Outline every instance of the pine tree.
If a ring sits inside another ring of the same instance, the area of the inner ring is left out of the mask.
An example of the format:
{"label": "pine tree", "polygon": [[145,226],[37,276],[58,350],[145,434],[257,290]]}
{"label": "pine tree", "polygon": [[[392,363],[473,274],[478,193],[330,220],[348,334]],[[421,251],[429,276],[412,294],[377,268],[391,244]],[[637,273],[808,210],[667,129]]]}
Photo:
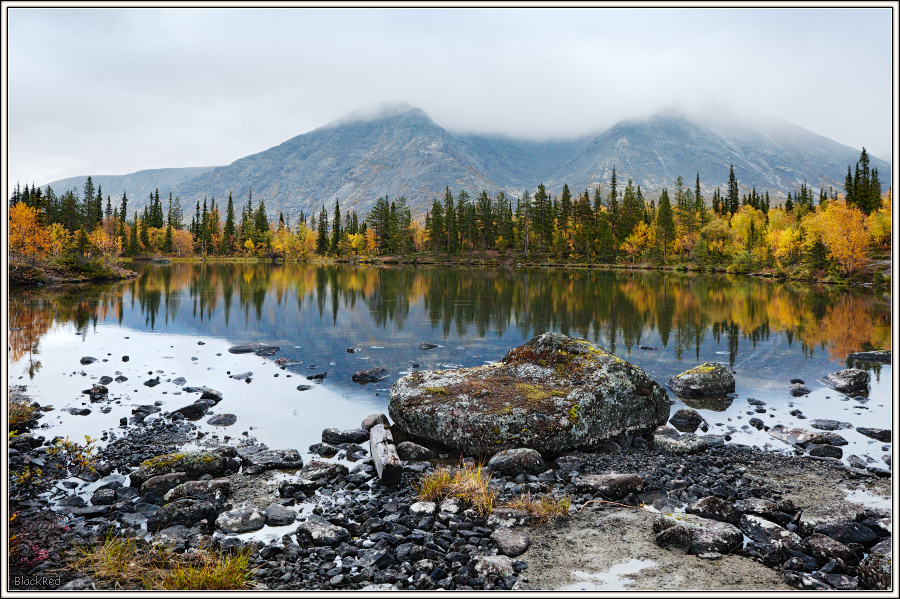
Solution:
{"label": "pine tree", "polygon": [[82,216],[81,221],[86,228],[92,228],[97,219],[94,213],[94,186],[91,177],[88,176],[85,183],[83,192],[81,214]]}
{"label": "pine tree", "polygon": [[481,248],[483,251],[488,249],[493,246],[494,218],[492,207],[492,202],[486,191],[482,191],[477,200],[477,213],[476,215],[481,236]]}
{"label": "pine tree", "polygon": [[233,246],[234,240],[236,234],[235,225],[235,218],[232,194],[229,192],[228,202],[226,212],[226,218],[220,248],[220,253],[227,254]]}
{"label": "pine tree", "polygon": [[452,255],[457,253],[459,249],[459,232],[457,218],[452,194],[448,186],[445,192],[444,205],[445,219],[445,223],[447,234],[447,252]]}

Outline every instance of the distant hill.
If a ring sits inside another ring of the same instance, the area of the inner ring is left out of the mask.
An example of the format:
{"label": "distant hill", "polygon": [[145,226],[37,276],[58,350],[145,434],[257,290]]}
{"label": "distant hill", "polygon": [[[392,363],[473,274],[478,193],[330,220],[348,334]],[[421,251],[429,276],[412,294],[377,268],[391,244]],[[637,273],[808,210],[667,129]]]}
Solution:
{"label": "distant hill", "polygon": [[[129,206],[142,208],[146,203],[150,194],[159,189],[161,196],[168,197],[169,190],[174,190],[179,184],[207,173],[217,167],[186,167],[184,168],[172,168],[150,169],[124,175],[90,175],[95,188],[101,185],[104,196],[111,196],[115,205],[117,199],[121,199],[123,191],[127,191],[129,199]],[[88,175],[77,177],[72,177],[48,183],[58,195],[62,192],[75,188],[81,195]],[[41,185],[42,189],[47,186]]]}
{"label": "distant hill", "polygon": [[[187,209],[203,197],[215,197],[220,204],[232,193],[237,207],[244,204],[251,188],[255,204],[262,198],[270,214],[282,210],[291,215],[317,213],[323,203],[330,214],[337,198],[343,210],[354,209],[362,216],[368,212],[380,196],[406,197],[415,215],[422,215],[435,197],[441,199],[448,185],[455,195],[464,188],[472,197],[485,190],[493,196],[501,190],[514,197],[542,182],[552,194],[558,194],[566,182],[574,193],[600,185],[606,188],[614,165],[622,187],[631,177],[650,198],[672,185],[679,174],[691,186],[698,172],[707,198],[716,186],[725,187],[732,164],[742,190],[769,191],[777,200],[805,183],[815,189],[832,186],[841,191],[848,166],[855,165],[861,151],[838,143],[782,120],[768,119],[749,124],[724,121],[712,123],[669,112],[646,119],[622,121],[598,135],[562,141],[536,141],[470,134],[452,134],[438,125],[421,109],[399,104],[376,114],[352,114],[264,151],[220,167],[148,170],[121,176],[92,176],[95,185],[102,184],[104,193],[119,198],[125,188],[139,210],[156,187],[165,198],[171,190]],[[891,164],[873,157],[871,161],[885,186],[890,182]],[[54,189],[82,188],[87,175],[50,183]]]}

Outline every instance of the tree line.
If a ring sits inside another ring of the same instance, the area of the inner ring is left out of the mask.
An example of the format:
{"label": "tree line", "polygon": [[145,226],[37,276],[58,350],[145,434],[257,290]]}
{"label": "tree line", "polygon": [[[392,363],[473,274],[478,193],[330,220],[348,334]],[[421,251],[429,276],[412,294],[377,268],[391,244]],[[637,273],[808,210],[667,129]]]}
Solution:
{"label": "tree line", "polygon": [[679,175],[671,188],[665,186],[656,198],[648,199],[630,177],[622,184],[614,167],[608,184],[574,194],[566,183],[558,196],[551,196],[543,183],[514,198],[501,191],[492,197],[485,190],[473,199],[465,189],[455,195],[448,186],[441,201],[434,198],[421,223],[413,217],[406,198],[378,198],[373,209],[361,220],[355,211],[342,211],[337,200],[330,215],[323,203],[318,214],[306,215],[303,211],[293,220],[282,212],[270,221],[263,199],[254,204],[251,189],[238,215],[230,192],[224,210],[214,198],[196,202],[190,223],[186,223],[180,199],[170,195],[164,203],[157,188],[140,214],[135,210],[129,219],[127,192],[114,204],[88,176],[81,197],[75,188],[59,196],[50,188],[16,187],[9,204],[33,208],[37,226],[47,229],[49,255],[71,246],[77,251],[132,256],[155,254],[177,255],[269,256],[304,260],[314,256],[344,257],[427,253],[439,257],[481,257],[543,259],[597,263],[639,262],[656,264],[727,265],[739,273],[758,269],[831,269],[850,276],[866,264],[870,249],[890,242],[890,190],[883,196],[878,175],[864,148],[854,168],[849,167],[843,193],[830,188],[816,190],[804,183],[788,194],[785,203],[773,206],[768,192],[760,193],[754,187],[742,193],[734,168],[730,167],[726,189],[716,188],[707,203],[698,172],[691,186]]}

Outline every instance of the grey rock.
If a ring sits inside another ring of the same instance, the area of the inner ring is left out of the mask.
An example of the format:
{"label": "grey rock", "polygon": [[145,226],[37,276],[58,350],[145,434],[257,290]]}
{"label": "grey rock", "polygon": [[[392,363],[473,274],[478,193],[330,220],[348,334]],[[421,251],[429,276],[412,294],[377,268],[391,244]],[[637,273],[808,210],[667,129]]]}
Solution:
{"label": "grey rock", "polygon": [[164,496],[164,501],[169,502],[184,498],[191,498],[197,500],[202,500],[212,502],[217,504],[222,502],[230,494],[231,488],[229,480],[214,480],[187,481],[167,491]]}
{"label": "grey rock", "polygon": [[832,559],[841,559],[846,565],[855,566],[859,563],[859,559],[853,551],[845,545],[831,538],[819,533],[813,533],[806,541],[808,553],[818,560],[821,563],[826,563]]}
{"label": "grey rock", "polygon": [[396,445],[397,452],[400,458],[405,461],[413,461],[428,460],[435,457],[435,453],[426,447],[410,441],[405,441]]}
{"label": "grey rock", "polygon": [[141,484],[140,489],[141,494],[154,493],[162,497],[172,489],[188,480],[188,475],[184,472],[174,472],[152,477],[146,480]]}
{"label": "grey rock", "polygon": [[159,456],[142,462],[139,468],[130,474],[131,486],[139,486],[149,479],[158,475],[176,472],[184,472],[189,479],[197,479],[205,474],[209,474],[214,477],[224,474],[226,458],[216,453],[210,452],[176,452]]}
{"label": "grey rock", "polygon": [[821,380],[825,385],[841,393],[848,394],[867,393],[870,380],[870,374],[862,369],[850,368],[827,375]]}
{"label": "grey rock", "polygon": [[303,467],[303,461],[299,452],[294,449],[263,449],[262,447],[253,445],[239,448],[238,453],[245,474],[259,474],[268,470],[277,469],[298,469]]}
{"label": "grey rock", "polygon": [[500,474],[517,474],[522,473],[533,474],[545,471],[547,467],[540,453],[534,449],[524,448],[517,448],[498,452],[491,457],[487,464],[491,471]]}
{"label": "grey rock", "polygon": [[864,583],[867,587],[873,590],[891,590],[892,572],[892,556],[890,552],[884,553],[877,553],[872,551],[863,559],[858,568],[858,574],[860,581]]}
{"label": "grey rock", "polygon": [[327,428],[322,431],[322,442],[334,445],[339,445],[345,443],[363,443],[369,441],[369,432],[363,428],[346,430],[341,430],[334,428]]}
{"label": "grey rock", "polygon": [[266,514],[258,507],[254,505],[244,505],[220,514],[216,520],[216,526],[220,529],[226,532],[243,533],[261,529],[266,524]]}
{"label": "grey rock", "polygon": [[492,581],[510,576],[512,576],[515,572],[513,559],[505,555],[501,555],[489,556],[483,555],[475,558],[473,565],[475,572],[482,578],[487,581]]}
{"label": "grey rock", "polygon": [[852,522],[850,523],[823,523],[814,527],[814,531],[829,537],[845,545],[856,543],[864,545],[868,545],[876,541],[878,537],[871,529],[859,523]]}
{"label": "grey rock", "polygon": [[318,515],[309,515],[305,521],[300,523],[296,532],[297,538],[302,547],[304,545],[328,546],[335,547],[344,541],[349,540],[351,535],[347,529],[339,526],[334,525]]}
{"label": "grey rock", "polygon": [[78,578],[63,584],[65,585],[60,586],[58,590],[76,590],[80,591],[89,590],[97,590],[93,580],[89,578]]}
{"label": "grey rock", "polygon": [[800,521],[800,531],[804,536],[812,534],[818,526],[829,524],[839,524],[857,522],[865,518],[865,509],[861,506],[852,502],[840,501],[826,505],[816,506],[805,509],[802,514]]}
{"label": "grey rock", "polygon": [[529,538],[525,533],[513,530],[505,526],[501,526],[496,528],[490,537],[497,544],[501,554],[511,557],[519,556],[527,550],[529,546]]}
{"label": "grey rock", "polygon": [[742,512],[730,503],[718,497],[713,496],[709,496],[700,499],[687,507],[685,511],[703,518],[726,522],[733,524],[737,524],[741,521]]}
{"label": "grey rock", "polygon": [[237,419],[237,415],[225,413],[227,414],[219,414],[214,416],[207,420],[207,424],[215,426],[230,426],[236,423]]}
{"label": "grey rock", "polygon": [[275,503],[268,505],[265,511],[266,523],[270,526],[285,526],[294,523],[296,519],[296,513],[292,510],[282,505]]}
{"label": "grey rock", "polygon": [[691,554],[699,554],[712,552],[726,554],[741,546],[744,538],[743,534],[738,528],[731,524],[703,518],[689,514],[679,514],[675,515],[659,514],[654,519],[653,530],[657,544],[663,547],[679,549]]}
{"label": "grey rock", "polygon": [[734,376],[728,368],[721,364],[706,362],[671,378],[668,382],[669,387],[679,396],[689,397],[722,396],[735,390]]}
{"label": "grey rock", "polygon": [[381,413],[373,413],[364,418],[361,424],[361,428],[368,431],[374,426],[378,424],[381,424],[385,426],[389,426],[388,418],[385,414]]}
{"label": "grey rock", "polygon": [[688,434],[677,436],[672,436],[666,432],[658,429],[654,433],[653,438],[654,446],[663,451],[677,455],[687,455],[699,453],[707,450],[710,444],[703,438],[693,434]]}
{"label": "grey rock", "polygon": [[355,382],[362,384],[378,382],[384,379],[389,375],[389,371],[384,368],[376,367],[374,368],[360,370],[353,374],[351,378]]}
{"label": "grey rock", "polygon": [[349,472],[348,468],[342,464],[317,461],[312,461],[303,467],[299,474],[299,478],[312,481],[327,480],[340,476],[346,476]]}
{"label": "grey rock", "polygon": [[149,532],[156,532],[178,524],[188,527],[192,527],[203,519],[210,523],[215,521],[217,515],[215,507],[211,502],[199,501],[191,499],[179,499],[161,507],[147,519],[147,528]]}
{"label": "grey rock", "polygon": [[473,368],[436,371],[419,371],[401,378],[392,387],[388,413],[395,425],[414,440],[419,439],[468,455],[490,455],[508,449],[527,447],[544,454],[557,454],[583,447],[590,447],[623,433],[630,435],[648,432],[668,420],[669,406],[665,391],[649,378],[643,370],[583,340],[578,340],[555,333],[545,333],[508,352],[501,362]]}
{"label": "grey rock", "polygon": [[594,494],[599,494],[611,500],[618,500],[631,493],[639,493],[645,486],[644,480],[638,474],[608,474],[604,475],[584,475],[572,481],[578,489],[592,492]]}

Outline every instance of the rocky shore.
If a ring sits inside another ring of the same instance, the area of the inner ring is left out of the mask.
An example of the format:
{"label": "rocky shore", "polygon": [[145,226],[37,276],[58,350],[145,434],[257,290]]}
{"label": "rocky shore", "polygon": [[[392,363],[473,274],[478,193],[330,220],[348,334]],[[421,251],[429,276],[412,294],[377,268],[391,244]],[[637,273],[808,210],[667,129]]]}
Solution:
{"label": "rocky shore", "polygon": [[[816,456],[815,447],[839,447],[838,434],[785,432],[773,426],[770,434],[794,435],[795,456],[729,443],[724,436],[696,434],[703,424],[688,413],[669,416],[640,410],[641,402],[657,403],[662,390],[621,359],[571,340],[544,336],[512,351],[496,369],[479,369],[480,382],[469,389],[458,370],[451,381],[425,374],[396,384],[390,411],[406,423],[375,413],[351,430],[323,429],[321,442],[306,448],[265,446],[250,438],[218,440],[206,435],[191,421],[223,399],[221,393],[209,388],[184,388],[199,399],[170,413],[152,405],[136,407],[118,434],[111,433],[89,469],[72,457],[78,450],[59,451],[59,443],[22,430],[9,443],[11,533],[19,540],[9,569],[15,589],[113,589],[122,584],[72,566],[75,548],[96,545],[109,538],[131,538],[142,549],[162,544],[171,552],[188,554],[201,548],[223,554],[249,552],[252,588],[280,590],[493,590],[577,588],[578,576],[605,576],[604,571],[623,573],[611,583],[586,588],[745,590],[888,589],[891,583],[891,470]],[[434,398],[445,408],[468,397],[505,427],[488,432],[499,439],[468,459],[407,431]],[[462,468],[480,478],[495,496],[488,508],[452,494],[429,500],[421,495],[422,483],[445,469]],[[545,429],[558,441],[544,452],[512,447],[506,442],[526,432],[537,408],[561,422]],[[643,418],[625,427],[591,404],[615,401]],[[552,515],[524,508],[528,499],[569,506],[565,513]],[[718,376],[716,392],[728,391],[722,373],[701,365],[692,375]],[[502,390],[520,384],[529,401],[518,403]],[[844,373],[833,385],[859,385],[858,375]],[[28,469],[42,468],[43,481],[28,480]],[[492,396],[511,405],[506,410],[486,402]],[[565,381],[545,377],[541,368],[561,374]],[[702,393],[703,382],[691,379],[692,392]],[[266,353],[268,346],[256,344],[246,351]],[[607,438],[599,434],[600,425],[612,427]],[[88,391],[103,396],[102,384]],[[576,357],[561,364],[560,355]]]}

